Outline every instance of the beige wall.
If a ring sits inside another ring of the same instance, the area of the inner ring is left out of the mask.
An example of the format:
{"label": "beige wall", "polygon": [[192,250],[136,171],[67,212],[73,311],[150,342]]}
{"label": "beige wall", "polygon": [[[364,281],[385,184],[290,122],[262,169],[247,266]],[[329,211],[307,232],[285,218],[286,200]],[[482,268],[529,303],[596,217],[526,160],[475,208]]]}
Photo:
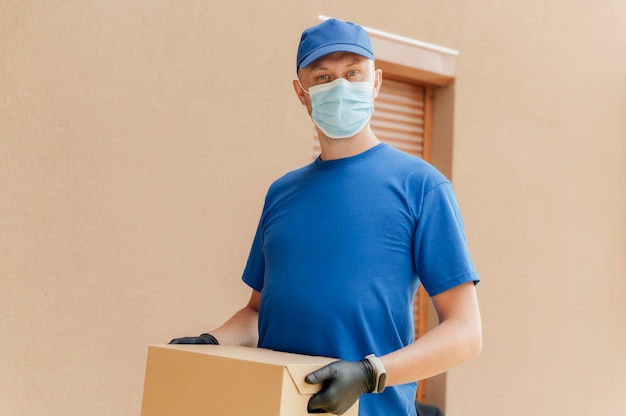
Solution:
{"label": "beige wall", "polygon": [[484,351],[480,358],[447,374],[447,411],[449,415],[626,415],[626,301],[626,121],[626,7],[620,1],[397,1],[393,8],[379,2],[293,1],[246,2],[218,1],[4,1],[0,3],[0,412],[4,415],[139,415],[147,345],[212,328],[241,306],[249,294],[239,279],[267,185],[277,176],[308,161],[311,126],[291,90],[297,40],[302,29],[317,22],[318,13],[354,20],[368,26],[460,50],[454,93],[454,140],[452,172],[475,261],[484,281],[478,287],[484,319]]}

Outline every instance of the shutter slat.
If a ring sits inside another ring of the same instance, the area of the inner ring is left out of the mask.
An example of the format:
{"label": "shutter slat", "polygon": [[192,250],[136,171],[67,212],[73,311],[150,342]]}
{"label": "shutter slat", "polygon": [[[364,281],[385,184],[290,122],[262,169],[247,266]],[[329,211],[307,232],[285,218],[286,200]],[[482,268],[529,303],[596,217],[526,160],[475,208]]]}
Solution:
{"label": "shutter slat", "polygon": [[403,151],[419,157],[423,156],[424,115],[425,101],[425,87],[414,85],[392,80],[385,80],[375,102],[375,111],[371,121],[371,125],[373,130],[381,140]]}

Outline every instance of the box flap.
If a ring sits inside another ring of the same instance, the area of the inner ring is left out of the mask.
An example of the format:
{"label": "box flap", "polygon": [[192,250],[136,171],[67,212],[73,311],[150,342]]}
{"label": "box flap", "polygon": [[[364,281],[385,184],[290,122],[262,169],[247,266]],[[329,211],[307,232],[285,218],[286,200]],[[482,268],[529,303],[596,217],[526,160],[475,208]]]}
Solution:
{"label": "box flap", "polygon": [[227,358],[231,358],[253,362],[262,362],[266,364],[280,366],[285,368],[299,393],[305,395],[312,395],[319,391],[322,385],[318,384],[307,384],[304,379],[306,375],[318,369],[331,362],[336,360],[336,358],[303,355],[276,351],[267,349],[236,346],[220,345],[203,345],[169,344],[167,345],[152,345],[153,348],[163,348],[180,350],[198,354],[208,354]]}
{"label": "box flap", "polygon": [[283,352],[262,348],[225,345],[180,344],[166,344],[164,345],[150,345],[149,348],[160,348],[184,351],[197,354],[203,354],[252,362],[258,362],[270,365],[283,366],[311,366],[313,371],[337,359],[333,358],[318,356],[312,356]]}
{"label": "box flap", "polygon": [[326,365],[325,363],[321,363],[316,365],[289,365],[285,367],[290,376],[299,393],[305,395],[313,395],[318,392],[321,388],[321,383],[313,384],[306,383],[305,379],[306,375]]}

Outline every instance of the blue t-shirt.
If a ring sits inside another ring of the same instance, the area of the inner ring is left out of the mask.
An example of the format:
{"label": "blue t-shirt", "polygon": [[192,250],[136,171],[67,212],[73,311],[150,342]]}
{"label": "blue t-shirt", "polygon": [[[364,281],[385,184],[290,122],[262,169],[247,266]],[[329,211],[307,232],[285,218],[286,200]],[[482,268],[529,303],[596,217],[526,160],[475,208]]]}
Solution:
{"label": "blue t-shirt", "polygon": [[[259,314],[259,347],[302,354],[327,356],[348,360],[359,360],[370,354],[383,355],[407,346],[413,341],[413,298],[420,282],[431,296],[466,282],[479,280],[469,256],[458,206],[450,182],[428,163],[385,144],[380,144],[363,153],[343,159],[327,161],[317,160],[278,179],[270,187],[243,277],[244,282],[261,294]],[[416,382],[389,387],[381,394],[366,394],[361,397],[359,414],[363,416],[386,415],[415,415],[414,403]]]}

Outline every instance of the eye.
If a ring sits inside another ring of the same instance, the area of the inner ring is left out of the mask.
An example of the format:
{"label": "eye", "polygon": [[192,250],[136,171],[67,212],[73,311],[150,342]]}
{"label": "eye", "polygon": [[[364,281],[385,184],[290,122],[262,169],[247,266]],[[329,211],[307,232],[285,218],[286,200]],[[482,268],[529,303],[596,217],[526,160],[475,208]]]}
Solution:
{"label": "eye", "polygon": [[351,70],[346,73],[346,78],[351,78],[355,77],[359,75],[359,71],[355,70]]}
{"label": "eye", "polygon": [[330,76],[327,74],[322,74],[317,77],[317,79],[321,81],[325,81],[330,80]]}

